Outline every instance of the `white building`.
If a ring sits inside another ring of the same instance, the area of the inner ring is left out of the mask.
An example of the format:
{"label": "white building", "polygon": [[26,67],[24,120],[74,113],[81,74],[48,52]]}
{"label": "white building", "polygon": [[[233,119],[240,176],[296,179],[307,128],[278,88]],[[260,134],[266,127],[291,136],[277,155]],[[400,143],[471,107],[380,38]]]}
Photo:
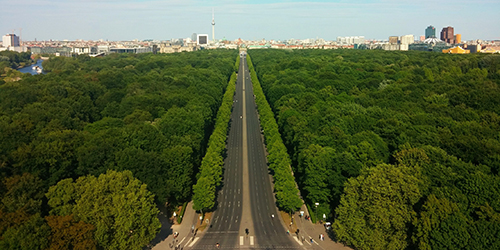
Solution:
{"label": "white building", "polygon": [[7,34],[2,37],[3,47],[19,47],[20,45],[19,37],[14,34]]}
{"label": "white building", "polygon": [[414,43],[414,39],[415,40],[413,35],[405,35],[400,37],[400,44],[408,44],[406,45],[412,44]]}
{"label": "white building", "polygon": [[360,44],[364,44],[365,42],[365,37],[363,36],[355,36],[353,37],[337,37],[337,45],[349,45]]}

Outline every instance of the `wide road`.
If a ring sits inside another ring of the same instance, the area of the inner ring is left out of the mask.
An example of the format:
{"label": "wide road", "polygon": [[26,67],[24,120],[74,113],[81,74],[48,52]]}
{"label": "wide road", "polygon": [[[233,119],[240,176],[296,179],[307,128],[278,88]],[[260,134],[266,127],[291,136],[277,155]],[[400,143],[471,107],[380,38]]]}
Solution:
{"label": "wide road", "polygon": [[240,64],[227,143],[227,156],[225,160],[223,186],[218,195],[217,208],[214,213],[209,227],[204,235],[191,249],[216,249],[215,244],[219,243],[221,249],[234,249],[239,248],[254,249],[297,249],[301,247],[287,233],[279,218],[272,191],[265,155],[251,81],[245,56],[241,56]]}
{"label": "wide road", "polygon": [[279,216],[274,198],[274,194],[271,185],[271,178],[266,161],[266,158],[260,124],[258,118],[258,114],[253,92],[251,80],[246,60],[242,60],[245,73],[245,84],[247,127],[247,132],[249,169],[250,197],[251,204],[250,204],[255,236],[255,245],[260,249],[298,249],[299,246],[286,231]]}

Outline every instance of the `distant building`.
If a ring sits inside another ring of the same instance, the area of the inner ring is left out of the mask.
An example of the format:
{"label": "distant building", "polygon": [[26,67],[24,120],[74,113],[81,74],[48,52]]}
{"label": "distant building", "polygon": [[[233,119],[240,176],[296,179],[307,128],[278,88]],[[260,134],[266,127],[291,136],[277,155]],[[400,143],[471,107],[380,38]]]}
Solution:
{"label": "distant building", "polygon": [[6,34],[8,35],[4,35],[2,38],[3,47],[19,47],[20,45],[19,36],[17,36],[14,34]]}
{"label": "distant building", "polygon": [[391,51],[400,50],[400,45],[391,43],[385,43],[387,44],[382,44],[381,47],[383,50],[387,50]]}
{"label": "distant building", "polygon": [[479,52],[483,53],[500,53],[500,46],[487,46],[487,47]]}
{"label": "distant building", "polygon": [[98,47],[90,46],[83,46],[81,47],[72,47],[72,53],[80,55],[81,54],[97,54],[98,50]]}
{"label": "distant building", "polygon": [[441,40],[447,42],[445,43],[453,44],[455,43],[454,32],[454,28],[450,26],[443,28],[441,32]]}
{"label": "distant building", "polygon": [[398,44],[398,37],[396,36],[390,36],[389,39],[389,43],[392,44]]}
{"label": "distant building", "polygon": [[110,53],[133,53],[137,54],[142,53],[148,53],[152,52],[152,47],[131,47],[129,48],[110,48]]}
{"label": "distant building", "polygon": [[403,44],[408,45],[414,43],[415,40],[413,35],[405,35],[400,37],[400,44]]}
{"label": "distant building", "polygon": [[207,45],[208,43],[208,35],[206,34],[198,34],[197,37],[197,45]]}
{"label": "distant building", "polygon": [[341,45],[339,46],[346,45],[363,44],[365,43],[365,37],[363,36],[355,36],[351,37],[337,37],[337,45]]}
{"label": "distant building", "polygon": [[72,51],[72,48],[68,47],[31,47],[30,49],[32,54],[52,54],[58,56],[70,56]]}
{"label": "distant building", "polygon": [[428,26],[425,30],[425,36],[426,40],[428,38],[435,38],[436,36],[436,32],[435,27],[434,27],[432,25]]}
{"label": "distant building", "polygon": [[481,46],[480,44],[467,44],[465,47],[465,49],[471,53],[475,53],[480,52],[482,47]]}
{"label": "distant building", "polygon": [[443,53],[458,54],[468,54],[471,52],[468,50],[466,50],[458,46],[457,47],[449,48],[451,49],[446,49],[442,50]]}
{"label": "distant building", "polygon": [[461,42],[461,34],[456,34],[454,38],[455,39],[455,43],[458,44],[462,43]]}
{"label": "distant building", "polygon": [[422,43],[425,39],[425,36],[420,36],[420,40]]}
{"label": "distant building", "polygon": [[104,54],[108,54],[110,51],[110,46],[106,45],[98,45],[97,48],[98,51],[96,52],[99,54],[103,53]]}

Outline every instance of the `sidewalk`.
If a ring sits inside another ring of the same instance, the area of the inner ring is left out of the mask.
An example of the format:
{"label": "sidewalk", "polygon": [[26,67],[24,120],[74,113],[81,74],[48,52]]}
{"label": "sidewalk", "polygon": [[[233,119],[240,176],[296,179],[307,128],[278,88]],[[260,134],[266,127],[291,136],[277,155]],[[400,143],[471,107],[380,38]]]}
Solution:
{"label": "sidewalk", "polygon": [[[194,239],[200,235],[200,233],[195,231],[193,234],[192,229],[192,225],[198,226],[199,222],[198,216],[192,207],[192,202],[189,202],[187,206],[184,214],[183,219],[181,224],[177,224],[171,225],[169,215],[166,214],[166,209],[161,209],[159,217],[162,226],[160,231],[150,245],[150,249],[157,250],[168,250],[175,249],[175,246],[180,246],[179,250],[180,249],[191,243]],[[178,236],[174,239],[174,233],[178,231]]]}
{"label": "sidewalk", "polygon": [[[312,249],[335,250],[353,250],[350,248],[345,246],[341,243],[338,243],[331,239],[327,231],[323,225],[318,223],[314,224],[309,220],[305,220],[305,218],[300,216],[299,212],[294,214],[293,218],[297,228],[300,230],[299,235],[300,238],[305,237],[304,243],[303,243],[305,247],[312,247]],[[304,215],[308,215],[308,211],[305,205],[302,205],[301,210],[304,211]],[[324,235],[324,239],[322,242],[319,237],[322,233]],[[310,238],[313,238],[313,243],[310,243]],[[297,237],[294,233],[292,237]]]}

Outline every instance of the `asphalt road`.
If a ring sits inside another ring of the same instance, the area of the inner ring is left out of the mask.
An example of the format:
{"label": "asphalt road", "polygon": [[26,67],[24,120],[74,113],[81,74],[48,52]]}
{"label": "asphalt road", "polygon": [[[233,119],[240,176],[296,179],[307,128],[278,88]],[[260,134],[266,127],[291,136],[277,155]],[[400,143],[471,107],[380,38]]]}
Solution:
{"label": "asphalt road", "polygon": [[[244,55],[241,59],[235,94],[227,144],[227,156],[225,161],[223,187],[218,195],[217,208],[214,213],[209,227],[202,237],[191,249],[216,249],[215,244],[219,243],[221,249],[245,248],[250,249],[299,249],[300,247],[287,233],[279,218],[272,191],[259,124],[257,109],[255,103],[251,80],[246,61]],[[248,235],[245,233],[248,228]]]}

